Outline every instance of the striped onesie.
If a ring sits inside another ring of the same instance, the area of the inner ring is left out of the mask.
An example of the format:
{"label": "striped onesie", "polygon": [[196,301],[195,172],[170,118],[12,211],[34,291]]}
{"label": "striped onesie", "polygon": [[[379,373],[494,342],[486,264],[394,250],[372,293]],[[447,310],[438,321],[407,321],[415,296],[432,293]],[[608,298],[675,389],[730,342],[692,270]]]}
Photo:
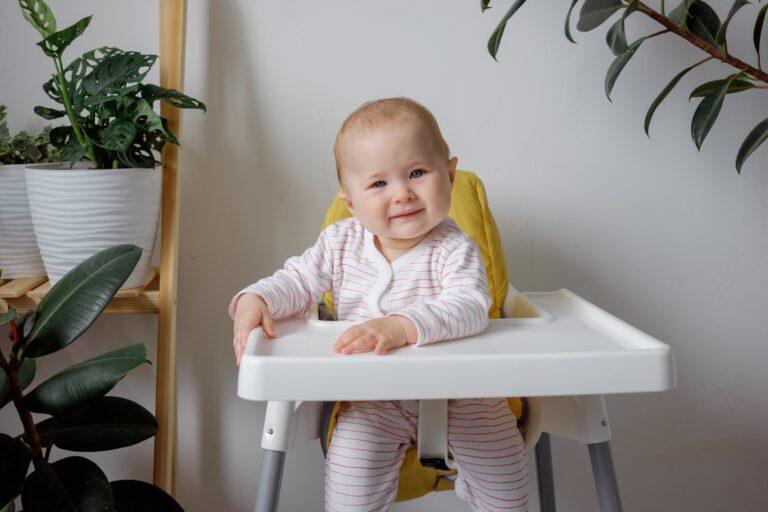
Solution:
{"label": "striped onesie", "polygon": [[[362,321],[395,314],[410,318],[418,328],[417,346],[474,335],[484,330],[489,323],[488,310],[491,304],[485,269],[476,245],[450,218],[446,218],[410,251],[389,263],[377,249],[374,237],[355,217],[331,225],[322,232],[316,244],[301,255],[287,260],[284,269],[245,288],[233,298],[229,311],[233,318],[237,301],[243,293],[257,293],[262,297],[276,320],[304,313],[331,290],[338,320]],[[325,465],[325,511],[338,512],[357,511],[378,512],[387,510],[396,497],[399,471],[405,452],[416,440],[418,418],[415,400],[344,402],[340,408]],[[528,467],[524,444],[506,398],[448,400],[448,444],[458,472],[455,483],[457,495],[468,503],[473,511],[527,511]]]}

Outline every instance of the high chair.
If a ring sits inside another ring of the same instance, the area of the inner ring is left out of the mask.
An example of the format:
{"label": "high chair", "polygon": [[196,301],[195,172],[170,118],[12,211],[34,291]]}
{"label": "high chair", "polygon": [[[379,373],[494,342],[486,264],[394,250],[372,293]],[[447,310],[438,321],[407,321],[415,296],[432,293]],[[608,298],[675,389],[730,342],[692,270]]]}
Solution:
{"label": "high chair", "polygon": [[[508,282],[498,231],[487,205],[484,187],[474,174],[458,170],[452,196],[450,216],[476,241],[488,272],[489,291],[494,301],[489,328],[472,338],[439,343],[420,348],[405,347],[383,356],[364,354],[347,356],[331,353],[334,340],[354,322],[320,320],[316,304],[306,317],[281,320],[276,327],[279,339],[267,339],[258,328],[251,333],[239,368],[238,395],[248,400],[267,401],[262,440],[262,455],[255,511],[272,512],[277,510],[285,451],[297,444],[320,438],[324,452],[330,441],[340,400],[419,400],[418,442],[405,454],[396,502],[417,497],[432,491],[453,488],[446,476],[455,473],[447,442],[447,399],[511,396],[527,397],[508,399],[528,448],[535,447],[539,502],[541,512],[555,512],[555,506],[549,433],[588,445],[600,512],[621,512],[622,508],[610,448],[611,433],[603,394],[662,391],[675,386],[675,370],[671,348],[565,289],[553,292],[519,293]],[[350,215],[337,198],[326,215],[325,226]],[[423,376],[444,376],[439,382]],[[328,309],[334,307],[326,296]]]}

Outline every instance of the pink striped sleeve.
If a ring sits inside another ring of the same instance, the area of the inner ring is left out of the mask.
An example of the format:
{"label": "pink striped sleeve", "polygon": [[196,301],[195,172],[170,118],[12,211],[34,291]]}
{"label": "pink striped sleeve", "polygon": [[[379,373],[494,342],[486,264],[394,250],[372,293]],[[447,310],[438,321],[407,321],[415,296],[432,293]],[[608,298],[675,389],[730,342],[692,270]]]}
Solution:
{"label": "pink striped sleeve", "polygon": [[255,293],[262,297],[266,303],[275,320],[290,317],[308,310],[311,304],[319,301],[323,293],[331,290],[333,281],[333,253],[326,229],[321,234],[316,244],[307,250],[300,256],[292,257],[287,260],[283,269],[277,271],[270,277],[262,279],[238,292],[232,300],[229,307],[229,316],[234,318],[238,299],[245,293]]}
{"label": "pink striped sleeve", "polygon": [[390,313],[407,317],[415,323],[418,333],[417,346],[474,335],[485,330],[489,322],[488,311],[492,302],[488,290],[486,272],[476,245],[468,237],[448,255],[440,277],[441,293],[433,299],[425,302],[414,302],[397,311]]}

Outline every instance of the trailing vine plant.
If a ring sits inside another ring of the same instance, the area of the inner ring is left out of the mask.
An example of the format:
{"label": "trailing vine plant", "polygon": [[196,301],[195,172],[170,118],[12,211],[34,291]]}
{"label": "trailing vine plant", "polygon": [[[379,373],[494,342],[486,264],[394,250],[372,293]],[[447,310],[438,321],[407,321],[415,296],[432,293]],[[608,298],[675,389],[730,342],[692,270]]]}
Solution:
{"label": "trailing vine plant", "polygon": [[[756,54],[756,67],[732,55],[728,49],[727,32],[729,24],[736,13],[751,2],[744,0],[733,0],[728,13],[722,21],[709,4],[702,0],[682,0],[668,12],[664,0],[660,0],[659,12],[638,0],[583,0],[576,29],[583,32],[595,29],[619,11],[622,16],[609,28],[605,41],[615,57],[607,71],[605,79],[605,92],[608,99],[619,75],[644,41],[668,33],[679,36],[709,55],[678,72],[652,102],[644,119],[644,129],[648,136],[653,115],[665,98],[687,73],[709,61],[718,60],[733,67],[734,72],[723,78],[701,84],[691,92],[689,98],[701,98],[692,118],[691,135],[694,143],[699,150],[720,113],[726,95],[753,89],[768,89],[768,74],[762,68],[760,53],[761,37],[768,3],[758,9],[753,30],[753,41]],[[749,132],[738,151],[735,162],[736,171],[740,172],[745,161],[768,137],[768,119],[764,119]],[[644,14],[660,24],[662,28],[631,42],[626,39],[625,25],[627,18],[634,13]],[[488,41],[488,50],[495,61],[507,22],[527,0],[515,0],[501,20]],[[571,16],[579,0],[572,0],[565,19],[564,36],[575,44],[571,31]],[[491,0],[480,0],[483,13],[490,8]]]}

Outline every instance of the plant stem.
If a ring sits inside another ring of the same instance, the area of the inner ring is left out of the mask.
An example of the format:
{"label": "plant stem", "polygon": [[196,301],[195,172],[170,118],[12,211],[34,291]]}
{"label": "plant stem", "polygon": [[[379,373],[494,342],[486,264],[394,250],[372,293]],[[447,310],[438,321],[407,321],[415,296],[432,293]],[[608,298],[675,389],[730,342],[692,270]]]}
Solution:
{"label": "plant stem", "polygon": [[756,79],[768,84],[768,73],[754,67],[730,55],[725,51],[708,43],[676,24],[666,16],[657,12],[641,2],[638,2],[638,10],[650,17],[675,34],[685,39],[695,46],[708,53],[715,58],[736,68],[746,72]]}
{"label": "plant stem", "polygon": [[[36,468],[39,469],[39,464],[44,464],[44,459],[40,439],[31,414],[22,404],[23,397],[16,371],[12,368],[6,359],[4,354],[0,353],[0,367],[8,375],[9,389],[13,403],[16,408],[25,431],[26,440],[33,450],[34,456],[33,460]],[[14,340],[15,344],[19,340]]]}
{"label": "plant stem", "polygon": [[[56,487],[59,493],[66,501],[66,505],[70,511],[77,512],[69,496],[60,481],[47,461],[48,452],[44,457],[38,432],[31,414],[24,406],[22,402],[23,397],[17,374],[6,359],[4,354],[0,350],[0,368],[5,372],[8,377],[9,383],[9,390],[15,407],[23,425],[25,433],[24,436],[27,445],[32,448],[34,468],[49,475],[49,479]],[[18,329],[14,327],[12,330],[14,344],[18,344],[19,340]]]}
{"label": "plant stem", "polygon": [[72,107],[71,100],[68,93],[64,79],[63,69],[63,65],[60,58],[53,58],[56,70],[57,80],[61,97],[74,132],[80,146],[85,149],[93,164],[98,167],[98,163],[96,160],[92,145],[86,139],[82,132]]}

